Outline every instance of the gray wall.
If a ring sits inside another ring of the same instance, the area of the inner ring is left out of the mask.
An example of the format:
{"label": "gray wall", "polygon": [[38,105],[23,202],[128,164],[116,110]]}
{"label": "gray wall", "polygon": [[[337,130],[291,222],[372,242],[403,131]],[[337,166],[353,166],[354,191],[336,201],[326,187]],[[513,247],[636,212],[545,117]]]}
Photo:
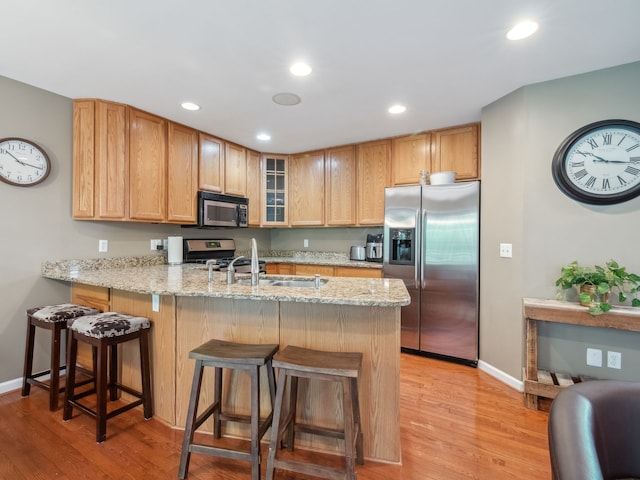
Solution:
{"label": "gray wall", "polygon": [[[481,359],[516,378],[521,379],[524,353],[522,305],[522,297],[555,298],[555,279],[559,277],[561,266],[574,260],[587,264],[603,264],[612,257],[633,272],[640,273],[640,261],[636,239],[639,232],[640,198],[614,206],[590,206],[573,201],[560,192],[554,184],[551,173],[551,160],[559,144],[571,133],[585,124],[605,119],[622,118],[640,122],[640,62],[524,87],[485,107],[482,113],[482,176],[483,180],[481,270]],[[540,365],[554,370],[594,376],[640,380],[640,334],[558,325],[546,325],[541,328]],[[585,361],[587,346],[622,352],[622,370],[587,367]],[[499,242],[513,243],[513,259],[498,258]]]}

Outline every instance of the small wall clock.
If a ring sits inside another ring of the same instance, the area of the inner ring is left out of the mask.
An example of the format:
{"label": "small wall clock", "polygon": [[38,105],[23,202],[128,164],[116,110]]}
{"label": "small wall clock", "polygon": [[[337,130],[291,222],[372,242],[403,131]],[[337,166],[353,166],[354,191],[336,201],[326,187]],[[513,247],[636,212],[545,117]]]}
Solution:
{"label": "small wall clock", "polygon": [[5,138],[0,141],[0,180],[11,185],[26,187],[35,185],[44,181],[50,173],[51,167],[50,161],[45,151],[39,146],[32,141],[20,138]]}
{"label": "small wall clock", "polygon": [[582,127],[568,136],[555,152],[552,163],[552,172],[555,183],[561,191],[574,200],[589,204],[606,205],[624,202],[640,195],[640,123],[627,120],[603,120]]}

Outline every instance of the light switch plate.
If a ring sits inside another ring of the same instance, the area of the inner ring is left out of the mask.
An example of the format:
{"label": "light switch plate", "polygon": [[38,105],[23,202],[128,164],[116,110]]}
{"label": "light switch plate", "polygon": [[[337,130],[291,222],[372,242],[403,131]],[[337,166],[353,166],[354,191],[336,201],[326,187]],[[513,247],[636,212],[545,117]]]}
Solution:
{"label": "light switch plate", "polygon": [[159,295],[157,294],[152,294],[152,311],[157,312],[159,312]]}
{"label": "light switch plate", "polygon": [[99,247],[98,245],[99,252],[108,252],[108,240],[99,240]]}
{"label": "light switch plate", "polygon": [[500,243],[500,257],[507,258],[512,258],[512,244],[508,243]]}
{"label": "light switch plate", "polygon": [[586,364],[590,366],[602,367],[602,350],[598,349],[591,348],[587,348],[586,357]]}

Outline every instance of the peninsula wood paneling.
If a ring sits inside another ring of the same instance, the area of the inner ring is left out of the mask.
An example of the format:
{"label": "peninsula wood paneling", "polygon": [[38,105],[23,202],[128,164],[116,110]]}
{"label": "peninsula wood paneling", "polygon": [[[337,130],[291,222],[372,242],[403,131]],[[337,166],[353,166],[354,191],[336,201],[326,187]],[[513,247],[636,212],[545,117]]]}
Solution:
{"label": "peninsula wood paneling", "polygon": [[[265,301],[261,302],[201,297],[177,297],[176,366],[176,425],[185,425],[195,361],[189,358],[189,351],[213,338],[235,342],[261,344],[279,344],[279,313],[278,302]],[[246,372],[237,372],[225,376],[223,394],[226,404],[226,411],[242,414],[248,414],[250,410],[250,390],[249,377]],[[206,368],[202,383],[201,402],[203,408],[213,402],[213,368]],[[261,388],[262,394],[261,411],[269,412],[271,407],[269,400],[265,372],[261,370]],[[229,424],[226,431],[248,436],[248,425],[237,425]],[[212,431],[212,422],[210,418],[202,427],[203,431]],[[228,394],[230,387],[233,394]]]}
{"label": "peninsula wood paneling", "polygon": [[[154,415],[171,425],[175,425],[175,366],[176,362],[175,347],[176,328],[175,323],[175,297],[166,295],[159,296],[159,312],[152,311],[152,296],[111,289],[111,309],[119,312],[149,318],[152,324],[149,340],[151,360],[151,380],[153,395]],[[139,342],[128,342],[120,348],[121,372],[122,382],[126,385],[131,385],[136,389],[141,389]]]}
{"label": "peninsula wood paneling", "polygon": [[[342,305],[299,303],[281,303],[281,327],[280,346],[291,345],[329,351],[351,351],[363,353],[363,368],[359,384],[361,416],[364,439],[364,457],[390,462],[400,462],[401,456],[399,414],[400,410],[399,374],[400,370],[400,309],[346,306]],[[299,397],[304,399],[306,407],[301,412],[303,422],[311,419],[323,426],[336,427],[342,423],[342,409],[338,401],[340,387],[324,381],[300,381]],[[343,447],[338,440],[331,439],[300,433],[295,437],[300,439],[300,444],[315,450],[340,451]]]}

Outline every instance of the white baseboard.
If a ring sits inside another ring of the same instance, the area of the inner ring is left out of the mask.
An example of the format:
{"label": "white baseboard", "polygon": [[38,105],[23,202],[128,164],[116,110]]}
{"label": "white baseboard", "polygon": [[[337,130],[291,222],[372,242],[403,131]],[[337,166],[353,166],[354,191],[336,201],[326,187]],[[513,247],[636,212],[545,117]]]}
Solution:
{"label": "white baseboard", "polygon": [[22,381],[23,381],[22,377],[1,383],[0,384],[0,394],[4,394],[10,392],[14,390],[21,389],[22,387]]}
{"label": "white baseboard", "polygon": [[490,364],[487,363],[479,359],[478,364],[478,368],[511,387],[520,392],[524,392],[524,385],[523,381],[517,379],[509,375]]}
{"label": "white baseboard", "polygon": [[[0,394],[7,393],[16,390],[21,389],[22,387],[23,378],[22,377],[14,379],[1,383],[0,384]],[[50,377],[49,373],[37,378],[41,381],[47,381]],[[66,374],[66,368],[64,368],[60,372],[61,377]]]}

